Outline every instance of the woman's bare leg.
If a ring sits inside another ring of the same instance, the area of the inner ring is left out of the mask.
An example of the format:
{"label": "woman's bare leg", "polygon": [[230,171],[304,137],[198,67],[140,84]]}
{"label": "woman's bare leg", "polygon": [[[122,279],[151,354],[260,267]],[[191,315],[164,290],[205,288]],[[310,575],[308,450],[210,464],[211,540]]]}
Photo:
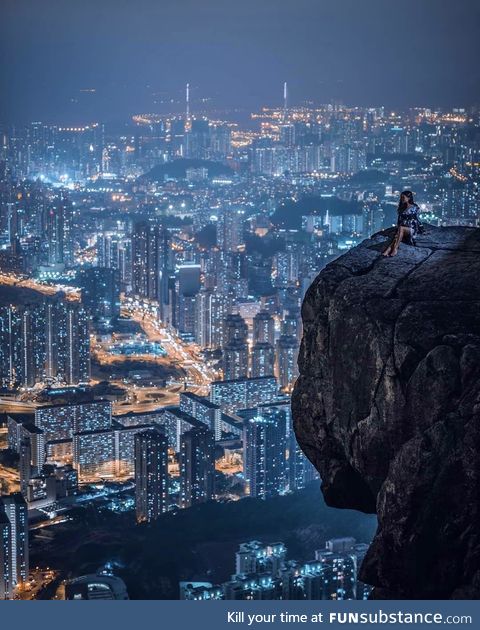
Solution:
{"label": "woman's bare leg", "polygon": [[410,228],[402,226],[401,225],[398,229],[396,237],[392,245],[390,256],[395,256],[398,252],[399,245],[400,243],[406,235],[410,233]]}
{"label": "woman's bare leg", "polygon": [[393,242],[393,240],[392,240],[387,249],[383,252],[383,256],[389,256],[392,250]]}
{"label": "woman's bare leg", "polygon": [[402,227],[398,227],[397,231],[396,231],[394,236],[387,249],[383,252],[383,256],[388,256],[393,255],[392,253],[395,249],[399,249],[398,248],[400,233]]}

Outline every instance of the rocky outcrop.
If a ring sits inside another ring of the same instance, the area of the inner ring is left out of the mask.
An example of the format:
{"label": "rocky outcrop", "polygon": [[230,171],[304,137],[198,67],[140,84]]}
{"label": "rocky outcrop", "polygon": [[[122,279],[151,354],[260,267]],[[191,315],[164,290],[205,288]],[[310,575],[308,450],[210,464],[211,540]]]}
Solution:
{"label": "rocky outcrop", "polygon": [[328,505],[378,514],[378,530],[361,569],[361,580],[375,586],[373,598],[480,598],[480,229],[459,227],[437,228],[428,226],[427,233],[417,240],[417,248],[402,244],[396,258],[384,258],[380,254],[392,232],[379,233],[325,267],[309,288],[302,307],[304,333],[299,359],[300,376],[296,384],[292,403],[295,431],[300,445],[321,474],[323,494]]}

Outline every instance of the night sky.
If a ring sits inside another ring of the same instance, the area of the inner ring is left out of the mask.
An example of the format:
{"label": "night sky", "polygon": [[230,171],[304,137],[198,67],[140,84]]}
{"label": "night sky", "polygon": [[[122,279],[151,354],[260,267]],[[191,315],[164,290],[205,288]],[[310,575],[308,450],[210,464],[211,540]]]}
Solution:
{"label": "night sky", "polygon": [[324,103],[335,100],[350,104],[398,107],[422,105],[461,106],[480,103],[480,4],[479,0],[254,0],[1,0],[0,17],[0,121],[86,122],[93,119],[120,120],[137,112],[168,112],[179,110],[185,82],[192,84],[193,111],[200,109],[199,100],[206,97],[209,108],[250,108],[281,103],[283,81],[288,81],[291,104]]}

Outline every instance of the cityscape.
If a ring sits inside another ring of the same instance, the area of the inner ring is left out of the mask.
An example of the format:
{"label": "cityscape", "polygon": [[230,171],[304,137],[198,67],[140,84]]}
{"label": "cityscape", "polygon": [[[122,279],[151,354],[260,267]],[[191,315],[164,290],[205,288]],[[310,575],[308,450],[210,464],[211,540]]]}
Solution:
{"label": "cityscape", "polygon": [[[289,400],[298,371],[297,360],[302,334],[300,304],[312,280],[329,263],[370,235],[394,225],[399,192],[407,187],[415,191],[424,224],[479,226],[480,116],[479,108],[415,108],[402,111],[338,104],[299,107],[290,102],[288,84],[279,85],[279,105],[252,112],[248,121],[215,118],[190,99],[190,85],[185,85],[183,109],[169,115],[137,113],[122,125],[94,122],[74,127],[39,122],[2,128],[0,152],[0,328],[1,494],[0,599],[135,599],[125,560],[108,562],[92,553],[89,562],[59,560],[65,551],[75,549],[86,526],[98,540],[124,527],[124,537],[163,535],[162,524],[182,517],[208,519],[210,509],[243,509],[254,499],[257,512],[267,512],[272,501],[320,501],[318,474],[296,443]],[[193,599],[366,599],[371,588],[357,580],[357,570],[375,530],[374,519],[357,515],[362,524],[318,538],[298,552],[301,559],[287,556],[287,543],[259,541],[255,532],[242,531],[232,540],[221,570],[231,578],[215,578],[215,571],[178,570],[166,589],[160,586],[142,597]]]}

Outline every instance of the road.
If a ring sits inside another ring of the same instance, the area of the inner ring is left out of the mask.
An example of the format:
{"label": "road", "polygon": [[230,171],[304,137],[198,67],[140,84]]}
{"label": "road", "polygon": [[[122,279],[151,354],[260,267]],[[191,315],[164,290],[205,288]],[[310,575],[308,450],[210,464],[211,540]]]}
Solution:
{"label": "road", "polygon": [[13,274],[0,273],[0,283],[7,286],[31,289],[46,295],[54,295],[60,291],[65,292],[67,300],[78,301],[80,298],[80,291],[78,288],[64,285],[47,285],[26,277]]}
{"label": "road", "polygon": [[17,413],[15,414],[24,413],[33,413],[38,406],[38,404],[31,402],[18,401],[8,397],[0,397],[0,413]]}
{"label": "road", "polygon": [[123,315],[131,318],[139,324],[150,341],[158,341],[166,351],[168,356],[173,363],[177,362],[187,373],[187,379],[198,391],[199,395],[208,395],[210,383],[218,377],[215,371],[205,364],[200,352],[200,348],[196,344],[183,342],[174,332],[157,319],[148,303],[142,306],[132,300],[125,299],[122,308]]}
{"label": "road", "polygon": [[25,600],[35,600],[43,589],[54,580],[57,578],[57,572],[50,569],[51,568],[43,569],[37,567],[31,571],[26,583],[19,588],[15,589],[14,595],[14,599]]}

